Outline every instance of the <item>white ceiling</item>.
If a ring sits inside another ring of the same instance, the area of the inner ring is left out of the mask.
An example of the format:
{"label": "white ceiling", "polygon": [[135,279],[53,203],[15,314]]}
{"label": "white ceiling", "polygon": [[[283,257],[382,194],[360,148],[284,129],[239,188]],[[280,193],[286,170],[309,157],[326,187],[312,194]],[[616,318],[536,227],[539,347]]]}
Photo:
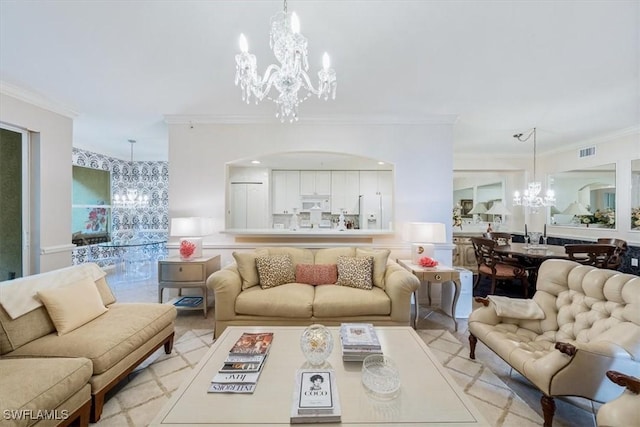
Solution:
{"label": "white ceiling", "polygon": [[[339,78],[336,101],[307,100],[300,108],[300,125],[307,121],[330,120],[425,122],[457,118],[454,128],[454,152],[495,152],[530,155],[511,136],[537,126],[539,151],[549,150],[561,144],[576,144],[636,126],[640,123],[640,2],[619,0],[559,1],[495,0],[458,1],[290,0],[287,7],[299,15],[302,33],[309,39],[310,75],[314,77],[326,49]],[[283,5],[281,1],[179,1],[175,0],[119,1],[0,1],[0,79],[6,86],[34,92],[79,113],[74,122],[74,145],[129,159],[129,139],[136,139],[135,160],[154,160],[167,158],[167,128],[164,115],[192,115],[217,120],[257,120],[278,123],[273,103],[244,105],[239,88],[233,85],[239,33],[245,32],[261,73],[275,59],[268,48],[269,20]]]}

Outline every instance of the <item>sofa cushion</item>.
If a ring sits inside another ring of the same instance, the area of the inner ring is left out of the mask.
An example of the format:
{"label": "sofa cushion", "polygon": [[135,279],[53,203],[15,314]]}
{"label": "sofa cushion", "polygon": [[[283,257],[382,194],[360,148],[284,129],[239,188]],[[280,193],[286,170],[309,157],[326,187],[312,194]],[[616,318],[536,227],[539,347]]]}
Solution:
{"label": "sofa cushion", "polygon": [[296,267],[295,282],[300,283],[313,285],[336,284],[338,273],[336,264],[298,264]]}
{"label": "sofa cushion", "polygon": [[329,248],[319,249],[315,254],[315,264],[336,264],[339,256],[355,257],[356,255],[355,248],[351,247],[337,247],[335,248]]}
{"label": "sofa cushion", "polygon": [[240,293],[237,298],[235,304],[235,310],[237,314],[244,315],[292,318],[310,318],[312,315],[312,309],[314,297],[314,286],[297,283],[287,283],[273,288],[265,289],[258,287],[254,287]]}
{"label": "sofa cushion", "polygon": [[42,289],[36,293],[46,307],[47,311],[53,322],[59,335],[68,333],[90,321],[107,311],[103,303],[99,292],[91,278],[86,277],[64,286],[54,288]]}
{"label": "sofa cushion", "polygon": [[[2,378],[2,385],[0,389],[0,402],[3,410],[20,411],[18,410],[33,411],[34,415],[41,411],[47,410],[52,411],[84,387],[92,376],[92,368],[90,360],[83,358],[57,358],[53,359],[39,358],[27,359],[0,359],[0,378]],[[86,400],[90,399],[90,388],[86,389]],[[9,423],[9,425],[31,425],[24,420],[25,424],[15,424]]]}
{"label": "sofa cushion", "polygon": [[278,255],[261,256],[256,258],[256,264],[260,281],[260,285],[262,289],[265,289],[278,286],[287,283],[291,283],[295,282],[295,272],[291,258],[288,254],[282,254]]}
{"label": "sofa cushion", "polygon": [[290,256],[294,267],[298,264],[310,264],[314,263],[314,256],[313,252],[309,249],[304,248],[288,247],[271,247],[267,248],[269,255],[280,255],[285,254]]}
{"label": "sofa cushion", "polygon": [[387,262],[391,251],[387,249],[381,250],[377,250],[360,248],[356,248],[356,257],[362,258],[363,257],[373,257],[373,273],[372,280],[374,285],[383,289],[385,288],[384,280]]}
{"label": "sofa cushion", "polygon": [[177,312],[174,306],[167,304],[145,303],[115,303],[105,313],[79,328],[61,336],[50,334],[27,344],[4,356],[9,357],[85,357],[91,359],[95,376],[108,370],[125,357],[139,348],[165,328],[174,322]]}
{"label": "sofa cushion", "polygon": [[259,284],[259,278],[256,263],[256,257],[268,255],[268,250],[264,249],[259,249],[249,252],[233,252],[233,256],[237,264],[239,273],[242,280],[242,290],[244,290]]}
{"label": "sofa cushion", "polygon": [[12,319],[0,304],[0,355],[13,351],[23,345],[37,339],[56,331],[55,327],[44,306],[42,306],[16,319]]}
{"label": "sofa cushion", "polygon": [[382,289],[375,287],[370,290],[366,290],[343,286],[319,286],[315,288],[315,298],[313,304],[313,316],[320,318],[330,318],[352,316],[373,315],[390,315],[391,311],[391,301],[387,294]]}
{"label": "sofa cushion", "polygon": [[336,284],[342,286],[348,286],[363,289],[372,289],[373,257],[364,257],[360,258],[340,256],[337,260],[338,278]]}

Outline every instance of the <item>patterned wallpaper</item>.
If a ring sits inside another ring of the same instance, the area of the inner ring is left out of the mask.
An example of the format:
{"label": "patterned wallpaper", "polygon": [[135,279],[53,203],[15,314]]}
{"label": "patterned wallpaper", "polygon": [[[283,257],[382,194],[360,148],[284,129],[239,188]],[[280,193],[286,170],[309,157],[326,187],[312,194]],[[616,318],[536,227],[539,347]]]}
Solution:
{"label": "patterned wallpaper", "polygon": [[[111,183],[112,195],[125,193],[126,188],[136,188],[140,194],[145,194],[149,196],[149,203],[147,207],[134,209],[124,208],[112,208],[110,232],[113,239],[137,236],[152,240],[167,240],[169,227],[168,204],[168,189],[169,181],[168,162],[153,161],[138,161],[130,162],[73,147],[72,156],[72,164],[97,169],[107,170],[111,172]],[[89,261],[95,261],[102,265],[112,264],[121,254],[116,250],[93,245],[75,248],[72,255],[73,265]],[[158,245],[146,248],[155,255],[162,256],[154,253],[158,251]]]}

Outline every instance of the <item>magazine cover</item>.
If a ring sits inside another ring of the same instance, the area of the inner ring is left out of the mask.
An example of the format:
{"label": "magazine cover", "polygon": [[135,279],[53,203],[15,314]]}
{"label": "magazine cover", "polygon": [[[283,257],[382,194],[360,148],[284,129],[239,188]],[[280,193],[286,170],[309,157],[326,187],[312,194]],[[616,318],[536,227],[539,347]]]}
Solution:
{"label": "magazine cover", "polygon": [[300,376],[299,383],[299,394],[298,401],[299,413],[305,413],[304,409],[311,410],[331,410],[333,406],[331,379],[330,371],[303,371]]}
{"label": "magazine cover", "polygon": [[267,333],[243,333],[230,350],[230,353],[235,354],[267,354],[273,339],[273,335],[272,331]]}
{"label": "magazine cover", "polygon": [[341,342],[344,347],[379,348],[380,344],[373,325],[368,323],[342,323],[340,330]]}

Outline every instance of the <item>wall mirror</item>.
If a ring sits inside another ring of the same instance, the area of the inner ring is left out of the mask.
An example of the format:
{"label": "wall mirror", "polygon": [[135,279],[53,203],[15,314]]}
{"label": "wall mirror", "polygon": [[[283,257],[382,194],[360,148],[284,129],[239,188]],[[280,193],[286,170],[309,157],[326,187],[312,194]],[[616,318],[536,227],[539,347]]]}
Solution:
{"label": "wall mirror", "polygon": [[640,159],[636,159],[631,162],[631,196],[630,200],[631,204],[631,231],[640,232]]}
{"label": "wall mirror", "polygon": [[337,228],[341,212],[345,217],[345,226],[350,229],[371,229],[392,230],[393,214],[394,166],[381,160],[341,153],[321,152],[283,152],[252,158],[240,159],[227,164],[227,191],[225,229],[231,230],[273,229],[278,230],[328,229]]}
{"label": "wall mirror", "polygon": [[549,222],[554,225],[574,227],[601,228],[616,228],[616,165],[612,163],[594,167],[557,173],[550,176],[548,185],[555,191],[556,199],[556,204],[549,209]]}
{"label": "wall mirror", "polygon": [[505,190],[504,179],[500,174],[495,172],[475,171],[454,171],[453,186],[453,197],[454,209],[460,216],[463,224],[479,224],[495,220],[494,215],[487,213],[498,202],[503,202],[505,195]]}
{"label": "wall mirror", "polygon": [[108,241],[111,219],[111,210],[110,206],[111,194],[111,179],[109,171],[84,167],[73,165],[72,198],[72,242],[77,245],[83,245]]}

